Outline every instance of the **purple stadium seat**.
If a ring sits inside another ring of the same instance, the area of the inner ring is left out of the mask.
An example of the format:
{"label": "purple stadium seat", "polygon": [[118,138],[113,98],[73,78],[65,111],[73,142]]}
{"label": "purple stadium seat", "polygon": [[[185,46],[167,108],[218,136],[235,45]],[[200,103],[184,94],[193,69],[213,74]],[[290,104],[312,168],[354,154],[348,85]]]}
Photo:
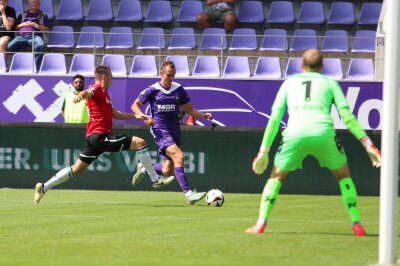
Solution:
{"label": "purple stadium seat", "polygon": [[72,59],[71,65],[70,67],[69,74],[78,74],[92,76],[94,75],[95,65],[95,56],[92,54],[75,54]]}
{"label": "purple stadium seat", "polygon": [[258,1],[242,1],[239,10],[238,18],[238,22],[243,23],[264,23],[265,21],[265,17],[264,12],[263,3]]}
{"label": "purple stadium seat", "polygon": [[137,0],[121,0],[119,4],[119,5],[116,17],[115,17],[114,21],[121,22],[140,22],[143,20],[143,16],[141,2]]}
{"label": "purple stadium seat", "polygon": [[155,56],[149,55],[136,55],[133,59],[132,68],[131,66],[130,76],[148,76],[153,77],[158,75],[158,69],[156,61]]}
{"label": "purple stadium seat", "polygon": [[284,52],[287,51],[288,47],[287,31],[283,29],[266,29],[264,33],[264,35],[261,47],[260,46],[260,51],[280,51]]}
{"label": "purple stadium seat", "polygon": [[105,44],[103,30],[103,28],[98,26],[83,26],[80,33],[76,48],[104,48]]}
{"label": "purple stadium seat", "polygon": [[308,2],[303,2],[301,5],[299,17],[297,21],[297,23],[302,24],[316,24],[320,25],[324,24],[326,19],[325,16],[323,4],[320,2],[310,2],[306,1]]}
{"label": "purple stadium seat", "polygon": [[75,46],[75,40],[74,36],[73,27],[69,26],[53,26],[50,33],[49,34],[49,39],[47,45],[47,47],[52,48],[74,48]]}
{"label": "purple stadium seat", "polygon": [[168,48],[170,50],[191,50],[195,49],[197,45],[196,42],[195,34],[193,28],[191,28],[180,27],[174,29],[171,36],[170,44]]}
{"label": "purple stadium seat", "polygon": [[7,71],[7,67],[4,53],[0,53],[0,73],[5,73]]}
{"label": "purple stadium seat", "polygon": [[43,56],[43,57],[42,63],[38,73],[45,74],[65,74],[67,73],[67,69],[66,64],[65,55],[60,53],[48,53]]}
{"label": "purple stadium seat", "polygon": [[367,30],[358,30],[355,35],[355,36],[351,52],[356,53],[375,53],[376,47],[376,33],[375,31]]}
{"label": "purple stadium seat", "polygon": [[263,78],[277,79],[282,77],[281,65],[280,64],[279,58],[275,57],[259,57],[257,61],[254,73],[254,77]]}
{"label": "purple stadium seat", "polygon": [[177,77],[184,76],[190,76],[190,72],[188,60],[188,57],[183,55],[173,55],[171,56],[167,56],[166,60],[168,61],[172,61],[175,65],[176,69],[176,75]]}
{"label": "purple stadium seat", "polygon": [[56,20],[60,20],[77,21],[83,20],[84,15],[82,1],[80,0],[61,0],[60,2],[59,9],[58,13],[56,17]]}
{"label": "purple stadium seat", "polygon": [[242,50],[240,51],[247,50],[245,51],[256,50],[258,47],[256,33],[257,32],[253,29],[249,28],[239,28],[234,30],[232,39],[231,44],[229,50],[233,51]]}
{"label": "purple stadium seat", "polygon": [[194,68],[192,76],[205,77],[219,77],[220,75],[220,68],[219,61],[217,56],[198,56],[196,59]]}
{"label": "purple stadium seat", "polygon": [[250,77],[250,72],[249,61],[247,56],[231,56],[226,59],[223,75],[225,77],[232,77],[241,78]]}
{"label": "purple stadium seat", "polygon": [[197,22],[196,17],[198,14],[203,12],[203,5],[202,1],[195,1],[185,0],[181,2],[181,4],[177,18],[177,22],[188,22],[195,23]]}
{"label": "purple stadium seat", "polygon": [[359,22],[357,23],[360,25],[376,25],[378,24],[381,11],[382,7],[382,3],[368,2],[366,2],[362,4],[362,5]]}
{"label": "purple stadium seat", "polygon": [[48,18],[51,20],[53,20],[55,16],[54,14],[54,10],[53,1],[51,0],[41,0],[40,3],[40,9],[47,14]]}
{"label": "purple stadium seat", "polygon": [[88,9],[88,13],[85,19],[85,20],[90,21],[111,21],[113,18],[113,10],[111,0],[90,0]]}
{"label": "purple stadium seat", "polygon": [[302,60],[302,58],[298,57],[294,58],[289,58],[288,62],[287,63],[286,72],[286,77],[288,77],[294,75],[299,74],[303,72],[301,68]]}
{"label": "purple stadium seat", "polygon": [[202,38],[200,46],[200,50],[225,50],[227,47],[227,43],[225,30],[221,28],[206,28],[203,32]]}
{"label": "purple stadium seat", "polygon": [[372,59],[358,58],[353,58],[355,59],[351,59],[348,70],[348,79],[355,80],[374,80],[375,75],[374,74],[374,68],[373,61]]}
{"label": "purple stadium seat", "polygon": [[33,53],[24,53],[20,52],[22,53],[15,53],[12,58],[12,60],[10,66],[9,73],[34,73],[36,72],[36,68],[35,64],[34,55]]}
{"label": "purple stadium seat", "polygon": [[125,63],[125,59],[124,55],[116,54],[106,54],[108,55],[104,55],[102,59],[102,65],[107,65],[109,66],[111,70],[113,75],[120,76],[125,76],[127,73],[126,65]]}
{"label": "purple stadium seat", "polygon": [[153,27],[145,27],[147,28],[143,28],[140,41],[138,48],[140,50],[154,50],[165,49],[166,45],[165,35],[164,32],[163,28]]}
{"label": "purple stadium seat", "polygon": [[311,29],[299,29],[295,30],[290,49],[291,52],[302,51],[304,51],[308,49],[314,48],[318,49],[318,43],[316,31]]}
{"label": "purple stadium seat", "polygon": [[343,52],[347,53],[349,51],[348,36],[347,32],[344,30],[326,30],[321,51],[324,52]]}
{"label": "purple stadium seat", "polygon": [[328,24],[331,25],[354,25],[355,23],[355,12],[353,3],[349,2],[333,2],[331,8],[330,14],[328,20]]}
{"label": "purple stadium seat", "polygon": [[119,26],[115,26],[110,29],[109,36],[105,49],[130,49],[134,47],[134,40],[132,31],[131,27]]}
{"label": "purple stadium seat", "polygon": [[338,58],[324,58],[323,61],[323,69],[321,72],[321,73],[334,79],[335,79],[339,80],[343,78],[343,73],[341,60]]}
{"label": "purple stadium seat", "polygon": [[22,12],[26,9],[24,9],[23,0],[9,0],[8,4],[9,6],[14,8],[16,12],[16,17],[18,18],[19,15],[23,13]]}
{"label": "purple stadium seat", "polygon": [[289,1],[274,1],[273,3],[272,1],[267,21],[267,23],[271,23],[288,24],[294,23],[295,19],[294,14],[293,3]]}
{"label": "purple stadium seat", "polygon": [[145,22],[158,23],[171,23],[173,20],[173,15],[172,11],[171,4],[169,1],[157,0],[151,0],[148,7],[148,13],[146,19],[145,17]]}

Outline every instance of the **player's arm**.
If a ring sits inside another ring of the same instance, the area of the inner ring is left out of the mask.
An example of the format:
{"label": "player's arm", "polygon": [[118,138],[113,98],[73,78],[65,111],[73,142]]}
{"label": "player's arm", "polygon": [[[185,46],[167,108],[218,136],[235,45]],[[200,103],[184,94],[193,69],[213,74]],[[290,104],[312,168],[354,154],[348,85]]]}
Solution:
{"label": "player's arm", "polygon": [[94,95],[93,91],[89,90],[85,90],[80,92],[79,91],[78,95],[75,96],[73,100],[74,103],[78,103],[82,100],[84,100],[93,96]]}
{"label": "player's arm", "polygon": [[136,99],[133,104],[132,103],[131,109],[134,113],[136,115],[140,117],[146,118],[144,120],[143,118],[145,124],[149,126],[153,126],[154,124],[153,118],[146,115],[142,112],[141,107],[143,105],[141,101],[138,99]]}
{"label": "player's arm", "polygon": [[188,114],[193,116],[197,118],[203,118],[208,120],[212,120],[212,114],[210,113],[203,113],[197,110],[191,103],[192,102],[188,102],[188,103],[182,105],[182,106]]}
{"label": "player's arm", "polygon": [[136,119],[140,120],[144,120],[148,119],[148,116],[144,115],[140,115],[132,113],[128,113],[122,112],[114,108],[113,107],[112,112],[113,118],[123,120]]}
{"label": "player's arm", "polygon": [[380,150],[376,148],[376,147],[371,140],[367,135],[365,131],[354,115],[347,106],[343,108],[339,109],[339,113],[346,126],[351,133],[359,140],[366,150],[371,160],[374,167],[380,167],[381,163],[381,154]]}

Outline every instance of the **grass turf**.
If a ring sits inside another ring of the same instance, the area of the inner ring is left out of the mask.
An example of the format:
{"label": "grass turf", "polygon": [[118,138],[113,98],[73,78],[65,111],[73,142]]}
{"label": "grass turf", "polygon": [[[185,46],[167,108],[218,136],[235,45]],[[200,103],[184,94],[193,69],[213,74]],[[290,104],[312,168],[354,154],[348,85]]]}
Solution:
{"label": "grass turf", "polygon": [[225,194],[225,205],[220,208],[207,206],[203,201],[195,206],[188,206],[182,193],[168,192],[101,191],[53,190],[47,193],[39,205],[33,204],[33,190],[2,189],[0,193],[0,265],[186,265],[351,265],[368,265],[377,264],[378,256],[378,245],[379,197],[360,197],[360,208],[364,226],[368,232],[368,237],[355,237],[352,233],[350,220],[340,197],[330,196],[281,195],[273,212],[265,234],[261,235],[247,235],[243,231],[255,223],[257,217],[260,194]]}

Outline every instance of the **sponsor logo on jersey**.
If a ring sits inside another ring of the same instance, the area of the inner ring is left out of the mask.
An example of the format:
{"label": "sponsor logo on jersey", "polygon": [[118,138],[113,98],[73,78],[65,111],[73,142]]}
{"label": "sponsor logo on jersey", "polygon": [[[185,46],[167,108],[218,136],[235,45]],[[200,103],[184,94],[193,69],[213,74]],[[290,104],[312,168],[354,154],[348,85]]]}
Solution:
{"label": "sponsor logo on jersey", "polygon": [[162,105],[157,105],[159,113],[160,112],[166,112],[175,111],[175,104],[164,104]]}

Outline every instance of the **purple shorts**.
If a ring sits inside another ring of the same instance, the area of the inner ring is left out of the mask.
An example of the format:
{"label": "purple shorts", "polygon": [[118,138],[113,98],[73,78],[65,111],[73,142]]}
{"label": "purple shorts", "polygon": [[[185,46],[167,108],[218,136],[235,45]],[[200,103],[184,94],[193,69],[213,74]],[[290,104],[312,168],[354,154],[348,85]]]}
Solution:
{"label": "purple shorts", "polygon": [[152,129],[151,131],[155,140],[155,142],[159,149],[158,150],[158,154],[163,158],[170,160],[173,160],[166,153],[166,148],[167,148],[172,145],[175,144],[179,147],[181,142],[180,135],[174,134],[168,131],[160,129]]}

